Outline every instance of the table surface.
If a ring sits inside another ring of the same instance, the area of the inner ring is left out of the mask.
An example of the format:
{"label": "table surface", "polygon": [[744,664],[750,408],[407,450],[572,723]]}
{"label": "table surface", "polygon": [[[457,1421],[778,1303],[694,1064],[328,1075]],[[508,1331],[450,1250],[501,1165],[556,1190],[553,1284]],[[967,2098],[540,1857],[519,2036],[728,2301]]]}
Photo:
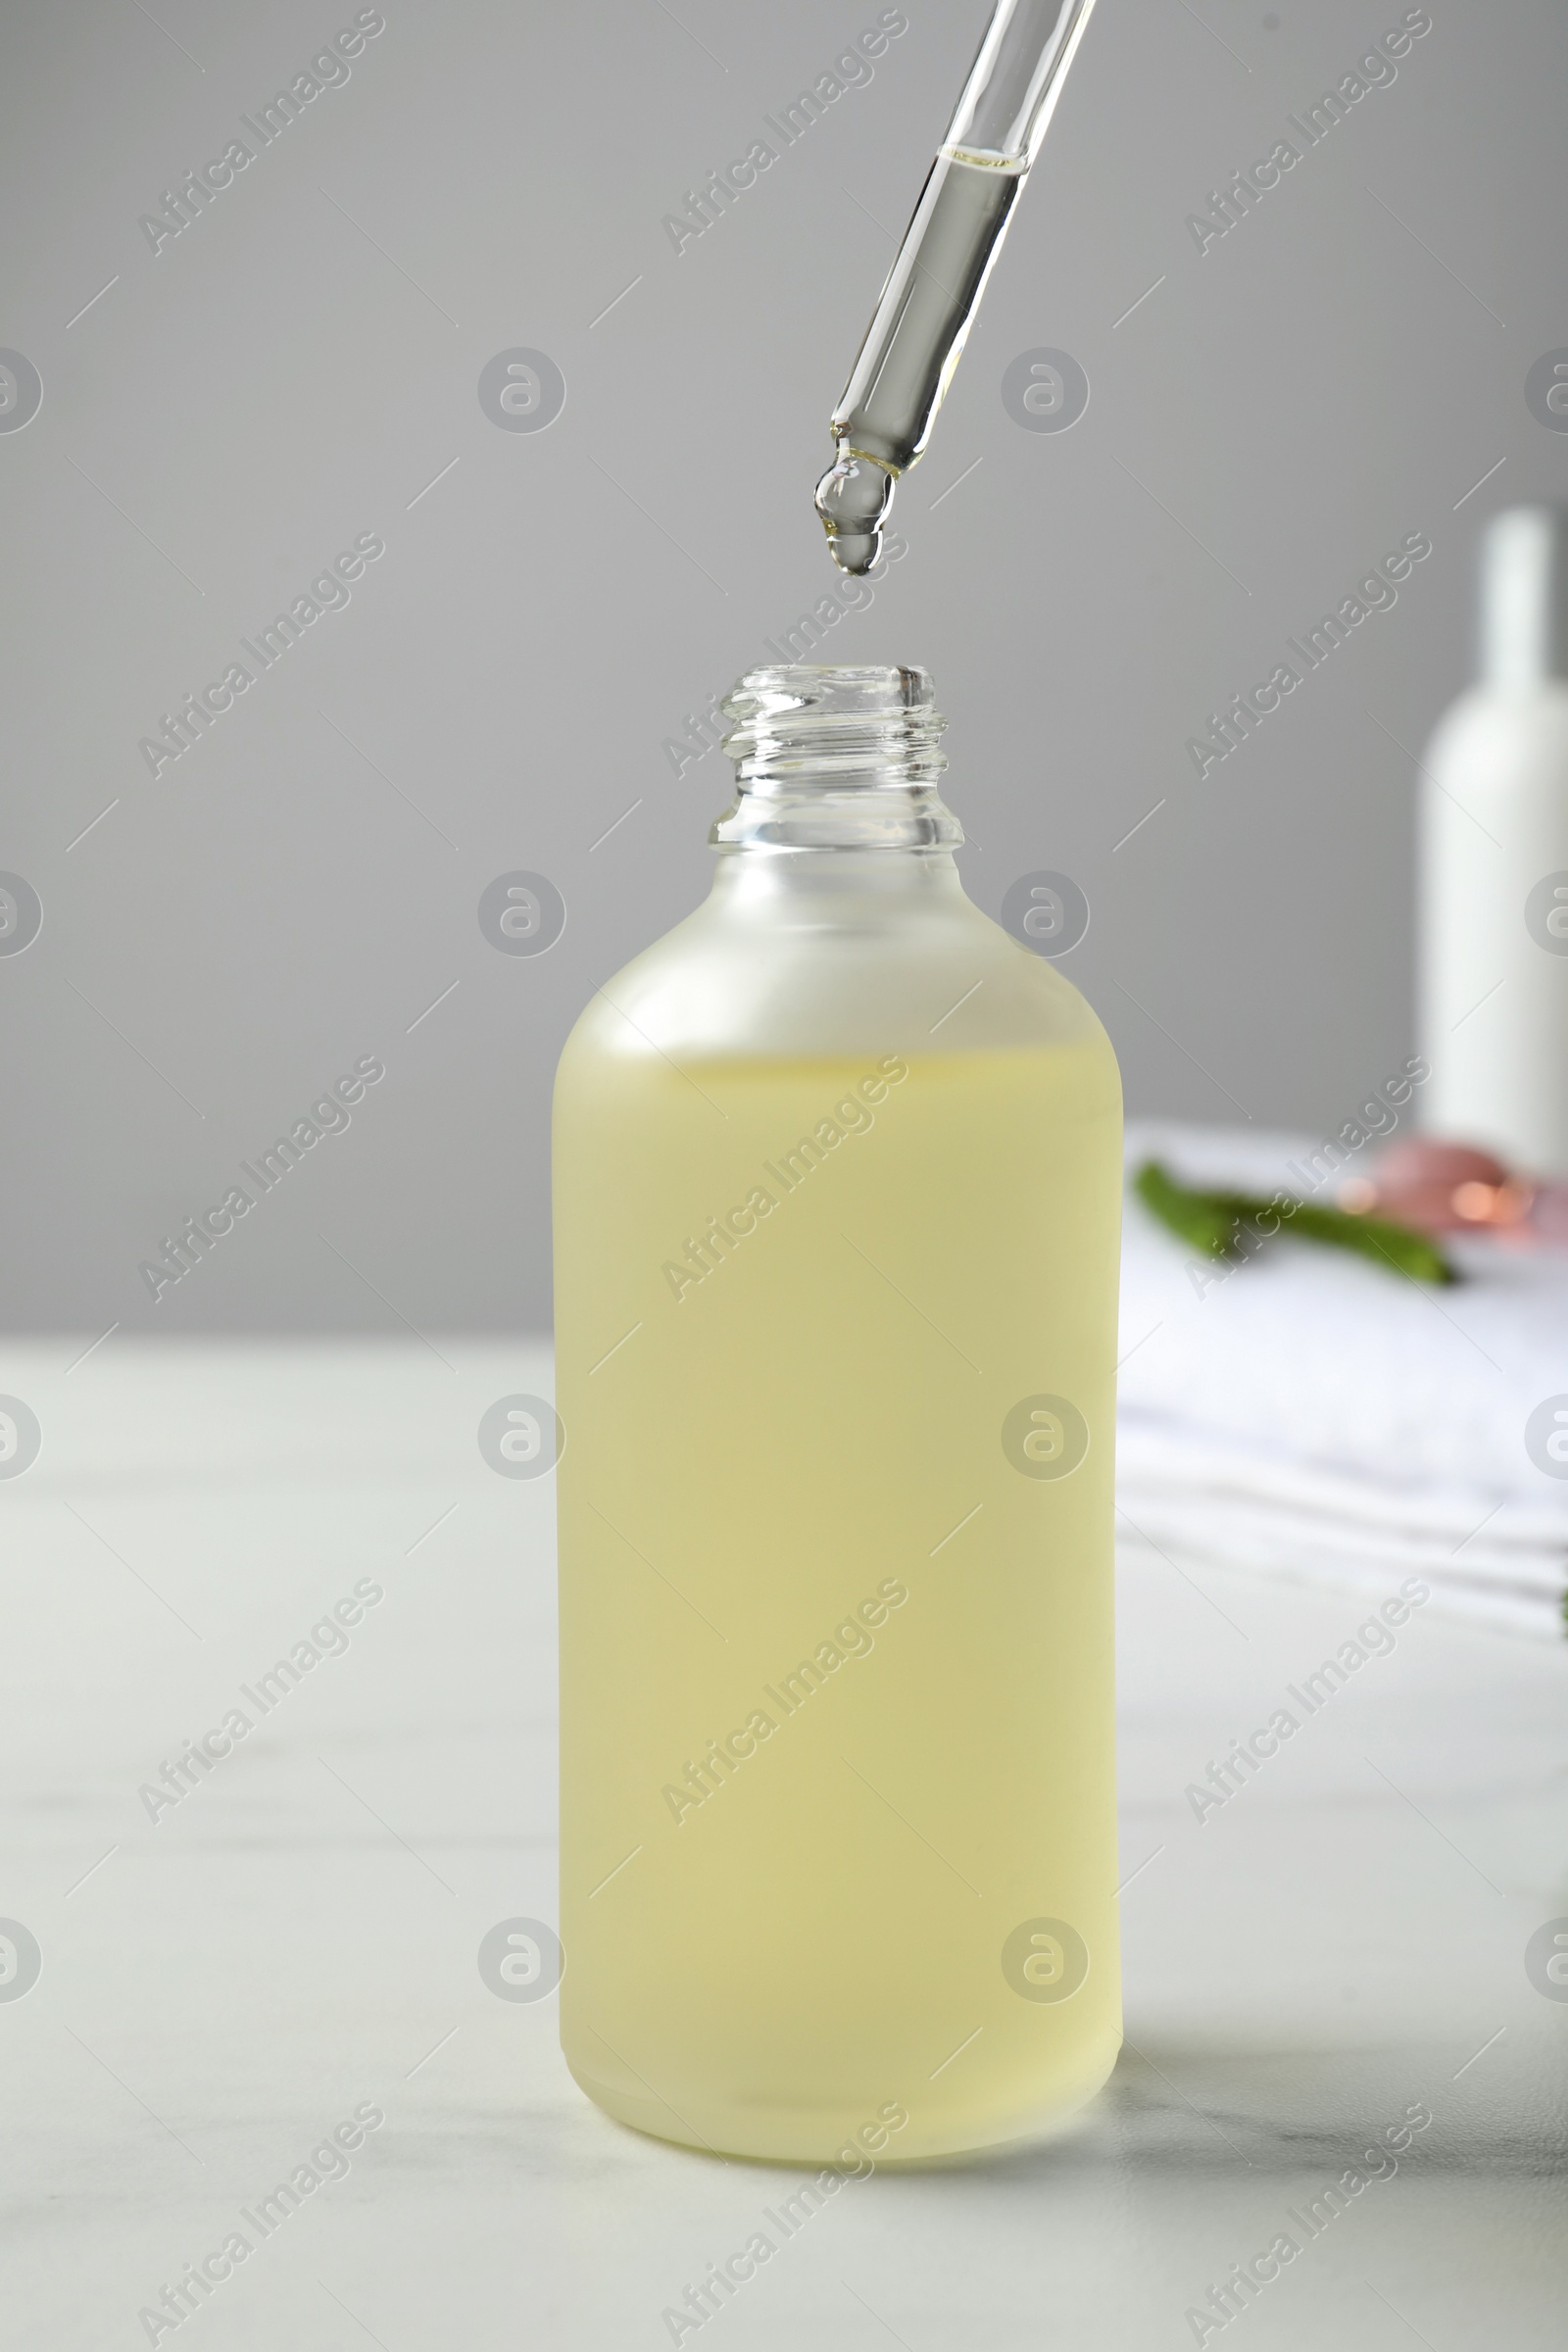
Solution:
{"label": "table surface", "polygon": [[[157,2337],[221,2352],[435,2352],[541,2342],[567,2352],[669,2343],[664,2309],[752,2234],[801,2176],[669,2148],[611,2124],[575,2089],[557,2050],[555,2004],[495,1998],[475,1963],[488,1929],[555,1912],[553,1481],[496,1477],[474,1442],[482,1410],[510,1392],[550,1393],[542,1345],[133,1348],[113,1337],[73,1369],[68,1342],[7,1348],[0,1385],[38,1414],[44,1447],[25,1475],[0,1484],[7,1688],[0,1725],[10,1824],[0,1912],[36,1937],[43,1969],[24,1997],[0,1998],[0,2130],[8,2158],[7,2340],[45,2352],[105,2352],[149,2340],[140,2314],[366,2102],[385,2120],[181,2325]],[[1568,2003],[1536,1989],[1524,1963],[1531,1935],[1568,1910],[1567,1651],[1421,1613],[1236,1797],[1199,1822],[1183,1792],[1367,1614],[1348,1592],[1173,1565],[1149,1550],[1123,1558],[1119,1671],[1127,2044],[1112,2083],[1063,2139],[994,2160],[847,2183],[701,2331],[737,2351],[1180,2346],[1244,2329],[1251,2347],[1559,2347],[1563,2339]],[[385,1596],[213,1773],[153,1822],[137,1791],[363,1578]],[[1433,2121],[1314,2236],[1291,2221],[1419,2102]],[[1284,2230],[1303,2249],[1237,2319],[1199,2330],[1188,2313]]]}

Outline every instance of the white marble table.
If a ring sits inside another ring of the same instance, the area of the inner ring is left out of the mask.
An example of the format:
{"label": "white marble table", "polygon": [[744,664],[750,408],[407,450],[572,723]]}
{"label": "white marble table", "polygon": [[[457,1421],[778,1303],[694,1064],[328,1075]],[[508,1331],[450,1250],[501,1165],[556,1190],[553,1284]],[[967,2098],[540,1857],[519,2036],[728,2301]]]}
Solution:
{"label": "white marble table", "polygon": [[[497,1999],[475,1965],[480,1938],[502,1919],[554,1916],[552,1482],[496,1477],[474,1442],[481,1411],[504,1393],[549,1389],[541,1347],[270,1347],[151,1353],[111,1339],[73,1370],[67,1342],[0,1352],[0,1387],[37,1413],[44,1446],[26,1475],[0,1483],[7,1836],[0,1911],[36,1936],[43,1970],[24,1997],[0,2000],[6,2194],[5,2340],[35,2352],[111,2352],[150,2340],[139,2312],[240,2229],[253,2249],[162,2342],[209,2352],[483,2352],[513,2345],[631,2352],[672,2340],[662,2315],[798,2183],[780,2171],[697,2157],[620,2131],[581,2098],[557,2053],[555,2005]],[[1560,2347],[1568,2297],[1564,2198],[1568,2010],[1526,1977],[1528,1938],[1568,1907],[1568,1651],[1420,1615],[1239,1794],[1199,1823],[1183,1792],[1365,1615],[1349,1595],[1214,1571],[1194,1581],[1148,1551],[1123,1563],[1121,1675],[1126,2054],[1109,2089],[1065,2140],[1004,2160],[849,2183],[700,2332],[719,2352],[1149,2348],[1238,2337],[1264,2347]],[[154,1821],[137,1793],[364,1579],[384,1595],[228,1755]],[[1432,2122],[1313,2235],[1293,2221],[1414,2105]],[[1199,2330],[1187,2313],[1285,2230],[1303,2248],[1236,2319]],[[240,2218],[346,2123],[353,2151],[264,2238]]]}

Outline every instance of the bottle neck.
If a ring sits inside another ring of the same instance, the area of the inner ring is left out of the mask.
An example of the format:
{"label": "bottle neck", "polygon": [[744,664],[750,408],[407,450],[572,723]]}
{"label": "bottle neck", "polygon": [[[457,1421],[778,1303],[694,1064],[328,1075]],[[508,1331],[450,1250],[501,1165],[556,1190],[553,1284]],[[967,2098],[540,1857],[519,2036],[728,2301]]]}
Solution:
{"label": "bottle neck", "polygon": [[1482,573],[1481,675],[1484,686],[1507,692],[1537,692],[1568,679],[1568,510],[1543,505],[1508,509],[1492,517],[1485,540]]}
{"label": "bottle neck", "polygon": [[801,858],[822,866],[852,857],[857,867],[893,852],[939,855],[951,870],[951,852],[962,844],[962,830],[942,802],[936,785],[948,762],[939,745],[946,723],[934,708],[929,674],[918,668],[779,665],[748,672],[722,707],[735,724],[723,747],[736,765],[737,800],[710,835],[729,865]]}
{"label": "bottle neck", "polygon": [[789,926],[877,927],[884,909],[889,920],[903,920],[917,906],[939,911],[944,906],[968,905],[952,850],[945,848],[863,849],[835,846],[831,852],[732,845],[717,860],[709,902],[721,911],[747,917],[774,917]]}

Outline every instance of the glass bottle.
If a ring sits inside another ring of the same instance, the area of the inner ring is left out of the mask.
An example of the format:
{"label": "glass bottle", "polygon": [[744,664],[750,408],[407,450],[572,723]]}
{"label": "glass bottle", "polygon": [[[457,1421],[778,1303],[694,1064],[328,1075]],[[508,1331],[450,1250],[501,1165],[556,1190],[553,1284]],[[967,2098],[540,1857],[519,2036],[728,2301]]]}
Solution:
{"label": "glass bottle", "polygon": [[936,792],[945,761],[928,674],[916,668],[778,666],[749,672],[726,705],[740,792],[710,837],[720,853],[710,898],[594,996],[562,1054],[555,1107],[562,1681],[562,2041],[577,2082],[611,2114],[651,2133],[728,2153],[846,2167],[925,2159],[1030,2137],[1083,2102],[1107,2076],[1119,2043],[1112,1702],[1112,1448],[1120,1162],[1119,1072],[1104,1030],[1071,984],[969,903],[953,859],[962,834]]}

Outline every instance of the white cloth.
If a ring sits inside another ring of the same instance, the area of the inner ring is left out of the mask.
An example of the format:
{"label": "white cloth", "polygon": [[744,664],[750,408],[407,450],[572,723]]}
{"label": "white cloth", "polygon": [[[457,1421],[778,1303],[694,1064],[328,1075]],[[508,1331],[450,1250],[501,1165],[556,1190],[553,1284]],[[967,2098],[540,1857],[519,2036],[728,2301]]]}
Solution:
{"label": "white cloth", "polygon": [[[1568,1572],[1568,1482],[1540,1467],[1526,1447],[1526,1421],[1545,1399],[1568,1393],[1568,1254],[1466,1237],[1449,1248],[1464,1280],[1446,1288],[1417,1284],[1344,1251],[1281,1234],[1228,1272],[1169,1233],[1129,1191],[1123,1248],[1118,1494],[1124,1532],[1170,1552],[1346,1583],[1381,1599],[1413,1574],[1431,1582],[1434,1600],[1513,1629],[1561,1638]],[[1141,1122],[1128,1130],[1128,1171],[1159,1158],[1179,1181],[1250,1191],[1303,1193],[1285,1162],[1305,1162],[1312,1139]]]}

